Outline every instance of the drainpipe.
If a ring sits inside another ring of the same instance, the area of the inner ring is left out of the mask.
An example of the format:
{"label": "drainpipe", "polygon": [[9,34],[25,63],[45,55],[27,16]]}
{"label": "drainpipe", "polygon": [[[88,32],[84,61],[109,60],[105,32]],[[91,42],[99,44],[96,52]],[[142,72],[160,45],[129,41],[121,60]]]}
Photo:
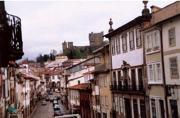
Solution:
{"label": "drainpipe", "polygon": [[168,98],[167,100],[168,95],[167,97],[166,87],[166,83],[165,72],[164,63],[165,65],[164,60],[163,46],[162,32],[162,27],[160,24],[159,28],[160,32],[160,36],[161,50],[161,55],[162,67],[163,81],[164,93],[165,101],[165,105],[166,109],[165,107],[166,111],[166,118],[169,118],[168,104]]}

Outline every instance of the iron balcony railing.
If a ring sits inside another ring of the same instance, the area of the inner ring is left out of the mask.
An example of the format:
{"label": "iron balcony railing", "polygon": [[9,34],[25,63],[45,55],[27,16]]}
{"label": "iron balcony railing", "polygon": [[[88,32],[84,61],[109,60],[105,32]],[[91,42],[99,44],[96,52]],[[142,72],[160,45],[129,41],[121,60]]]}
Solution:
{"label": "iron balcony railing", "polygon": [[24,54],[23,51],[22,32],[21,31],[21,19],[19,17],[12,15],[8,14],[5,10],[5,8],[4,1],[0,1],[0,35],[0,67],[7,67],[10,61],[14,61],[22,58],[23,54]]}
{"label": "iron balcony railing", "polygon": [[145,90],[143,86],[144,85],[137,85],[139,86],[135,85],[122,85],[112,84],[111,87],[110,87],[112,91],[118,91],[131,92],[145,92]]}
{"label": "iron balcony railing", "polygon": [[22,38],[21,23],[21,19],[18,17],[7,13],[6,15],[7,19],[8,26],[7,31],[8,29],[8,38],[10,39],[9,44],[9,58],[10,60],[14,60],[21,59],[24,53],[23,52],[23,45]]}

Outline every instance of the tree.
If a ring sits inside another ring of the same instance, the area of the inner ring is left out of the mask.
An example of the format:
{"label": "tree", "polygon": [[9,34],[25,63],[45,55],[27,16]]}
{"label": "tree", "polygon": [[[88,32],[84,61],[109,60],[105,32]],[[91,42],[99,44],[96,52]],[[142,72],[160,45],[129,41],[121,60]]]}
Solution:
{"label": "tree", "polygon": [[42,54],[41,54],[36,58],[36,62],[40,63],[41,66],[45,65],[44,64],[44,60]]}
{"label": "tree", "polygon": [[47,54],[44,54],[43,58],[44,62],[47,62],[50,58],[51,57]]}

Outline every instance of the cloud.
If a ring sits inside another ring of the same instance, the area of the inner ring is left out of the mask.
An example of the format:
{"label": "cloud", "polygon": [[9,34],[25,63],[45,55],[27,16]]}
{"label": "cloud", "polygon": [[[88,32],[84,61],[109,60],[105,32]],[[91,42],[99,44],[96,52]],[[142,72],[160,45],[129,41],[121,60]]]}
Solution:
{"label": "cloud", "polygon": [[[113,20],[113,28],[115,29],[131,20],[139,15],[141,15],[141,11],[143,7],[142,1],[82,1],[41,1],[37,2],[33,1],[27,1],[29,2],[21,1],[17,2],[8,1],[6,4],[6,10],[10,13],[19,16],[22,20],[22,28],[24,47],[25,57],[31,58],[35,58],[38,54],[43,53],[49,53],[51,49],[55,49],[60,52],[61,48],[61,43],[66,40],[67,41],[73,41],[75,45],[89,45],[88,38],[88,34],[91,32],[99,32],[104,31],[106,34],[109,28],[108,24],[110,16]],[[166,1],[167,2],[155,1],[148,2],[152,5],[154,3],[161,6],[166,5],[172,2]]]}

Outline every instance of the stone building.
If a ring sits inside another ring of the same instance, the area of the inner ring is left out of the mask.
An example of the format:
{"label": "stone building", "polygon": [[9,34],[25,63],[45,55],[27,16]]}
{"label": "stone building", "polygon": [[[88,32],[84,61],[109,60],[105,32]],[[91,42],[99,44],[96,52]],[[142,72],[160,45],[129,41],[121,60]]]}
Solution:
{"label": "stone building", "polygon": [[94,33],[93,32],[89,33],[89,42],[91,47],[93,47],[102,46],[103,42],[103,37],[104,33],[102,32],[98,33]]}
{"label": "stone building", "polygon": [[111,66],[110,65],[109,48],[109,44],[105,44],[105,45],[99,48],[93,52],[94,56],[98,59],[95,59],[95,63],[96,63],[94,71],[92,72],[94,75],[95,80],[91,82],[92,86],[92,104],[93,112],[92,114],[93,118],[110,118],[111,111],[112,107],[112,97],[110,87],[111,78],[110,73]]}

